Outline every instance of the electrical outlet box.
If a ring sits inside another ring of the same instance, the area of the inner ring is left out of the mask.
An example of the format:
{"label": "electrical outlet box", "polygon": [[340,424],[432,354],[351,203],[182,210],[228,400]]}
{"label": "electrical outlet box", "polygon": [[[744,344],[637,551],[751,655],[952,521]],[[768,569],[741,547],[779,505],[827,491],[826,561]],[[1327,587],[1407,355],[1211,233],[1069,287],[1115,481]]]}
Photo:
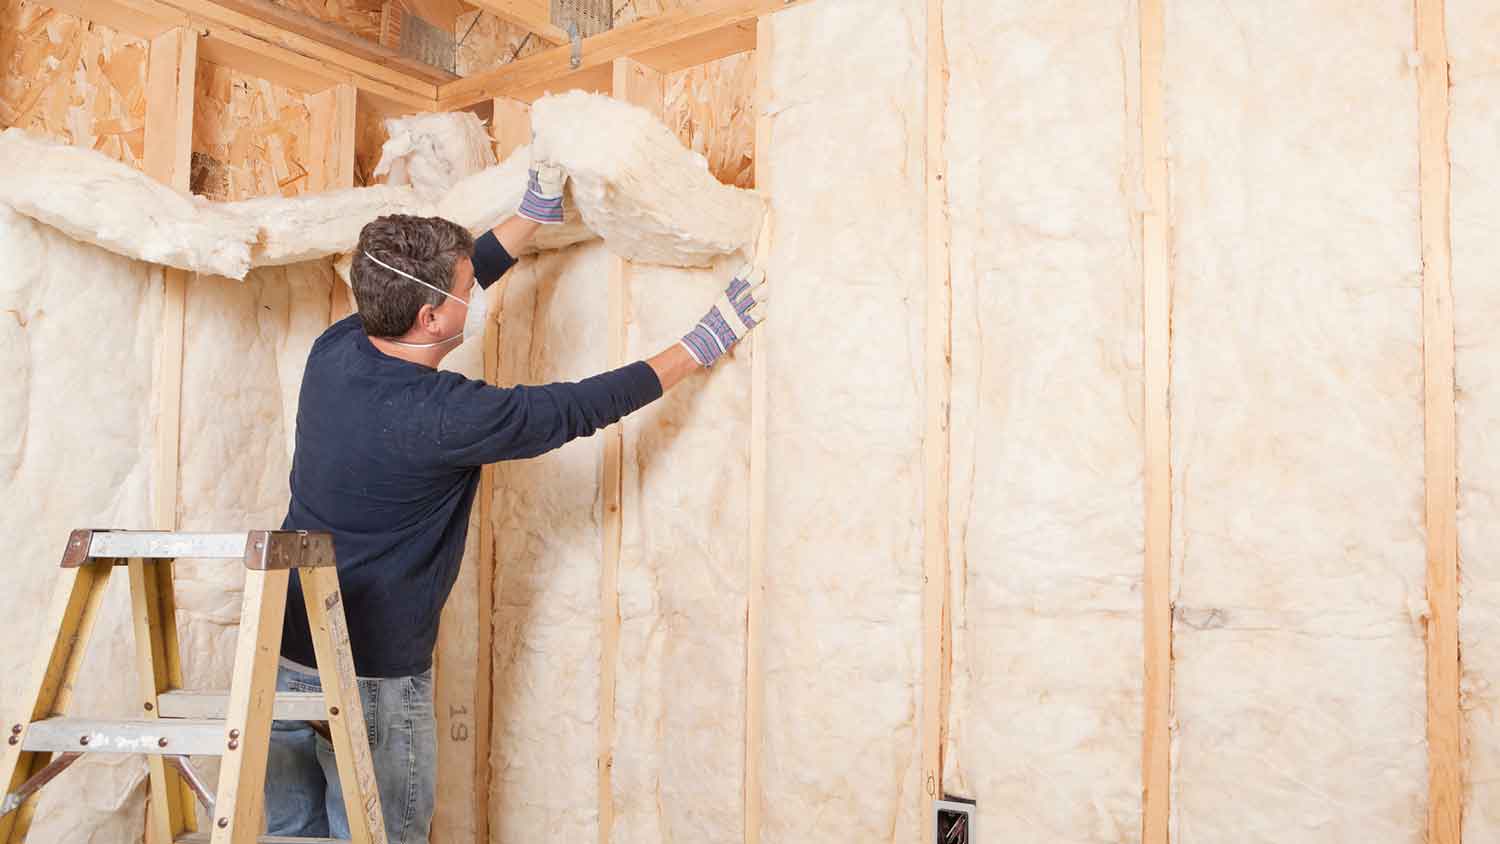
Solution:
{"label": "electrical outlet box", "polygon": [[975,820],[977,813],[977,805],[975,801],[948,796],[941,800],[933,801],[935,839],[933,844],[974,844],[977,840],[975,836]]}

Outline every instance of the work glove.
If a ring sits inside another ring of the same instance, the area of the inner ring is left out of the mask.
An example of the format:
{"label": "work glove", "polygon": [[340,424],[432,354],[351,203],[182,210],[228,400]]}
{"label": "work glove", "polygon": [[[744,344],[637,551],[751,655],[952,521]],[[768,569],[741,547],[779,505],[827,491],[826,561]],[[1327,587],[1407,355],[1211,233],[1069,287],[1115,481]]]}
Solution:
{"label": "work glove", "polygon": [[534,145],[528,187],[518,211],[519,216],[541,223],[563,223],[563,194],[567,176],[563,168],[538,156]]}
{"label": "work glove", "polygon": [[768,296],[763,271],[746,263],[733,278],[726,289],[702,319],[680,342],[700,366],[709,367],[765,319]]}

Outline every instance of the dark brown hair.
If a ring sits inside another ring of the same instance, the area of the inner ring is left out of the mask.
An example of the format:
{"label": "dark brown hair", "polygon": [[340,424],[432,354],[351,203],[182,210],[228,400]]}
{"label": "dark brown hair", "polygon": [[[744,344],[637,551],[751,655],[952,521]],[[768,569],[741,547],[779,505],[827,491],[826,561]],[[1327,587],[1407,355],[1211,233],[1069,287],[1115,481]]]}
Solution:
{"label": "dark brown hair", "polygon": [[452,291],[455,268],[460,260],[472,256],[473,238],[466,229],[443,218],[387,214],[363,226],[353,259],[351,278],[354,295],[366,333],[373,337],[398,337],[410,330],[422,305],[440,306],[444,299],[442,295],[376,264],[367,255],[446,291]]}

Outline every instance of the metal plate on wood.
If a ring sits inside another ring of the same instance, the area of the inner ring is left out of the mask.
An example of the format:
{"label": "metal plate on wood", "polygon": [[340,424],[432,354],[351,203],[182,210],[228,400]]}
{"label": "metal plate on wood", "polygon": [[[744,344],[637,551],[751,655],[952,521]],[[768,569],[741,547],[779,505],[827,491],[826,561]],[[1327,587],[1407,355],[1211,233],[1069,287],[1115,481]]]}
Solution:
{"label": "metal plate on wood", "polygon": [[61,568],[73,568],[80,567],[89,560],[92,538],[94,531],[86,529],[79,529],[71,532],[70,536],[61,561]]}
{"label": "metal plate on wood", "polygon": [[335,566],[334,547],[331,534],[324,532],[286,531],[251,531],[244,551],[244,560],[246,568],[254,570],[279,570],[297,568]]}
{"label": "metal plate on wood", "polygon": [[244,532],[228,533],[204,533],[186,532],[94,530],[92,534],[88,554],[88,558],[145,559],[203,558],[233,559],[244,557],[248,533]]}
{"label": "metal plate on wood", "polygon": [[25,731],[21,749],[36,752],[125,753],[165,755],[223,755],[227,747],[223,722],[199,720],[127,720],[117,721],[63,718],[52,718],[32,723]]}

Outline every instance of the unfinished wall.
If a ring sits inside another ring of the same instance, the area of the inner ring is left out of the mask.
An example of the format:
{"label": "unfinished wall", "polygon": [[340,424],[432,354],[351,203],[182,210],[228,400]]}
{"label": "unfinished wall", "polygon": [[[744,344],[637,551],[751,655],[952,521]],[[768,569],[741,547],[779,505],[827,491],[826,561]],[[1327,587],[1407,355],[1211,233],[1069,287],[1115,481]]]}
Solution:
{"label": "unfinished wall", "polygon": [[143,155],[147,43],[25,0],[0,1],[0,127],[19,127],[91,149],[139,167]]}
{"label": "unfinished wall", "polygon": [[222,66],[206,63],[199,63],[195,88],[192,184],[193,192],[213,199],[234,200],[265,196],[293,196],[309,190],[307,163],[311,158],[312,133],[305,95],[275,84]]}
{"label": "unfinished wall", "polygon": [[[495,473],[494,533],[496,548],[490,834],[497,841],[545,839],[591,841],[598,837],[597,736],[599,693],[600,439],[578,442],[538,459],[499,464]],[[603,370],[608,362],[604,331],[610,255],[596,243],[524,261],[508,275],[496,312],[500,328],[499,383],[504,385],[578,379]]]}
{"label": "unfinished wall", "polygon": [[1238,7],[1230,26],[1221,7],[1176,1],[1168,4],[1167,94],[1174,234],[1172,437],[1175,584],[1173,814],[1179,843],[1228,841],[1419,842],[1423,837],[1426,790],[1424,646],[1417,618],[1424,596],[1422,365],[1414,70],[1405,63],[1415,32],[1410,4],[1272,2]]}
{"label": "unfinished wall", "polygon": [[753,163],[756,119],[754,100],[756,87],[754,54],[747,52],[664,76],[663,120],[685,146],[703,156],[711,173],[726,184],[749,188],[755,184]]}
{"label": "unfinished wall", "polygon": [[953,639],[952,692],[944,789],[979,800],[985,840],[1134,841],[1140,840],[1143,518],[1141,407],[1141,273],[1134,205],[1139,183],[1137,22],[1130,4],[1071,3],[1064,9],[1027,2],[949,1],[945,28],[950,62],[947,158],[952,219],[953,361],[951,534]]}
{"label": "unfinished wall", "polygon": [[[67,534],[77,528],[107,525],[129,528],[149,528],[153,432],[153,401],[161,302],[159,270],[73,241],[60,232],[0,207],[0,315],[0,358],[7,374],[0,389],[0,484],[5,490],[0,527],[10,552],[6,588],[0,591],[0,618],[29,620],[6,625],[7,642],[0,668],[11,680],[0,693],[0,705],[7,714],[22,706],[43,632],[34,621],[50,603]],[[60,777],[42,797],[31,834],[32,841],[90,841],[96,844],[131,844],[140,838],[143,812],[145,767],[139,757],[106,755],[88,758]],[[135,715],[136,679],[120,667],[135,664],[124,569],[111,582],[75,687],[75,707],[109,718]]]}
{"label": "unfinished wall", "polygon": [[[771,131],[768,191],[776,206],[768,275],[775,280],[775,309],[764,334],[769,376],[768,487],[765,627],[764,840],[771,843],[815,840],[910,841],[917,835],[920,754],[917,733],[921,644],[922,482],[924,256],[923,76],[924,4],[913,0],[875,4],[846,0],[823,0],[779,13],[773,20]],[[839,44],[839,61],[829,61],[829,44]]]}
{"label": "unfinished wall", "polygon": [[1483,0],[1448,0],[1448,31],[1452,78],[1449,141],[1452,159],[1452,237],[1456,348],[1459,496],[1458,519],[1462,593],[1460,624],[1465,745],[1467,753],[1464,838],[1466,842],[1500,839],[1500,442],[1494,438],[1500,429],[1500,339],[1494,330],[1500,315],[1500,240],[1500,170],[1494,163],[1500,145],[1500,7]]}

